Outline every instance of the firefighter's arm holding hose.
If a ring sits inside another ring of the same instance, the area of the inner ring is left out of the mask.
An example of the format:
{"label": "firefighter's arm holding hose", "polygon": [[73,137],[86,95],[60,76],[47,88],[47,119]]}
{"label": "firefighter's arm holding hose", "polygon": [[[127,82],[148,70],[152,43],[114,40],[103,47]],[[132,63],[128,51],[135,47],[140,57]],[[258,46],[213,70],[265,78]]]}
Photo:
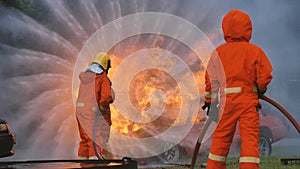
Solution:
{"label": "firefighter's arm holding hose", "polygon": [[288,111],[283,107],[275,101],[268,97],[264,95],[267,90],[267,86],[270,82],[272,79],[272,74],[271,76],[272,68],[272,67],[269,61],[263,51],[261,51],[261,53],[256,64],[257,76],[257,80],[256,78],[255,84],[257,88],[258,97],[263,100],[269,103],[275,107],[285,115],[290,121],[299,133],[300,133],[300,127],[298,123]]}
{"label": "firefighter's arm holding hose", "polygon": [[218,72],[219,74],[218,69],[216,66],[219,62],[218,56],[216,52],[213,52],[212,56],[211,57],[205,73],[205,101],[203,106],[202,107],[203,111],[204,110],[207,108],[206,114],[209,115],[209,113],[212,106],[214,110],[215,109],[218,103],[218,91],[220,86],[218,81],[217,78]]}
{"label": "firefighter's arm holding hose", "polygon": [[99,105],[99,108],[102,113],[102,111],[105,112],[109,112],[110,108],[109,110],[109,106],[114,100],[115,94],[112,88],[111,89],[110,81],[102,83],[101,93]]}
{"label": "firefighter's arm holding hose", "polygon": [[272,67],[267,57],[263,51],[262,50],[258,51],[260,52],[257,58],[257,60],[255,64],[256,72],[256,79],[255,83],[257,90],[257,92],[260,99],[265,93],[266,93],[268,84],[271,82],[272,78],[272,73],[271,75],[272,69]]}
{"label": "firefighter's arm holding hose", "polygon": [[294,119],[292,115],[283,107],[275,101],[272,99],[264,95],[267,90],[267,86],[270,82],[272,79],[272,74],[271,76],[272,68],[272,67],[269,61],[263,52],[262,53],[260,56],[256,65],[257,75],[257,79],[255,83],[256,87],[257,87],[258,97],[263,100],[269,103],[275,107],[286,116],[293,125],[298,132],[299,134],[300,132],[300,127],[296,119]]}
{"label": "firefighter's arm holding hose", "polygon": [[101,93],[98,105],[100,111],[102,115],[106,120],[109,124],[110,125],[112,124],[111,117],[110,104],[113,103],[114,99],[114,92],[112,88],[111,87],[111,82],[107,76],[106,76],[101,84]]}

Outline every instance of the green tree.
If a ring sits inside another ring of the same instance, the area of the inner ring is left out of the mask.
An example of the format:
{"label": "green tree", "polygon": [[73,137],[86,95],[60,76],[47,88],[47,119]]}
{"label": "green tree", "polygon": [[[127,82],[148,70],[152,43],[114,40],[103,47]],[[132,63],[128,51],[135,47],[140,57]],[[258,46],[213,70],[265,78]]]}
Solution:
{"label": "green tree", "polygon": [[0,4],[4,6],[10,7],[10,8],[18,10],[22,12],[32,18],[36,20],[41,21],[45,12],[40,9],[39,6],[38,0],[0,0]]}

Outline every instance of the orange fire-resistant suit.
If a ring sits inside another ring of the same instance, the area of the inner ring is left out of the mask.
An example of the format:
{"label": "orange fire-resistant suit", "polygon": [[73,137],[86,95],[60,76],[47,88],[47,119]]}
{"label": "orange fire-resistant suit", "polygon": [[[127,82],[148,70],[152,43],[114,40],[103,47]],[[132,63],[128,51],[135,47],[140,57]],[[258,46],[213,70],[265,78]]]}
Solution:
{"label": "orange fire-resistant suit", "polygon": [[[110,132],[110,126],[112,125],[109,104],[113,102],[111,83],[105,72],[99,74],[92,72],[81,72],[79,76],[81,81],[77,100],[76,108],[76,112],[79,130],[81,140],[79,145],[78,156],[80,158],[86,159],[91,158],[95,158],[96,156],[93,145],[93,141],[97,143],[98,152],[102,154],[100,155],[105,155]],[[96,138],[97,140],[92,140],[93,131],[95,126],[94,124],[95,118],[98,118],[98,123],[96,126]]]}
{"label": "orange fire-resistant suit", "polygon": [[226,169],[226,160],[235,131],[237,123],[240,130],[241,142],[240,161],[240,169],[259,169],[260,158],[258,146],[260,130],[258,107],[259,103],[258,98],[258,92],[264,93],[268,85],[272,79],[272,67],[263,50],[254,44],[249,43],[252,32],[252,24],[249,16],[238,10],[232,10],[223,18],[222,27],[226,43],[218,47],[212,54],[209,62],[207,68],[205,79],[206,86],[205,91],[206,91],[205,100],[208,103],[214,102],[219,96],[220,102],[220,119],[213,135],[212,144],[208,158],[208,164],[207,169]]}

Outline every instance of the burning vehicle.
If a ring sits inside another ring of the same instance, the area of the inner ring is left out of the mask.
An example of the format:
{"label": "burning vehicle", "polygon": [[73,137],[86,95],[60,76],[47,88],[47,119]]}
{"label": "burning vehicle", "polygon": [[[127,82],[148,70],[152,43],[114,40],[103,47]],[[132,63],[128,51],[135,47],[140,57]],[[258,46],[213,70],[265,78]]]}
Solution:
{"label": "burning vehicle", "polygon": [[1,119],[0,120],[0,153],[0,158],[5,157],[7,157],[13,155],[14,153],[13,147],[16,142],[16,136],[10,132],[10,130],[9,126],[7,122]]}
{"label": "burning vehicle", "polygon": [[[136,63],[141,63],[151,65],[151,62],[159,60],[156,64],[158,68],[151,67],[131,74],[114,74],[113,88],[118,90],[115,104],[111,107],[113,123],[111,137],[111,145],[113,153],[123,156],[146,158],[158,157],[161,161],[168,162],[176,162],[183,154],[192,157],[195,144],[206,120],[205,113],[193,106],[197,104],[200,105],[200,100],[193,100],[193,95],[183,94],[180,84],[192,78],[187,75],[185,71],[181,71],[181,67],[175,67],[181,62],[170,56],[166,57],[161,55],[157,51],[170,41],[172,40],[165,37],[159,36],[155,38],[156,42],[153,48],[158,49],[153,52],[143,53],[139,55],[137,51],[146,46],[143,42],[139,42],[140,46],[136,46],[131,49],[127,46],[127,52],[119,53],[117,49],[126,44],[126,40],[116,46],[111,50],[112,54],[113,67],[118,67],[119,73],[123,66],[125,69],[130,65],[136,65]],[[263,102],[263,108],[260,112],[261,126],[261,133],[259,143],[259,149],[262,156],[269,156],[272,151],[272,144],[284,138],[288,133],[289,128],[286,122],[275,109],[273,109],[267,104]],[[198,87],[198,93],[204,93],[203,81],[205,66],[199,58],[188,49],[182,48],[177,48],[172,51],[179,56],[185,56],[184,52],[189,55],[188,59],[184,57],[181,58],[190,69]],[[199,154],[208,154],[213,130],[212,128],[208,133],[200,149]],[[232,152],[238,152],[241,140],[237,129],[231,148]],[[186,109],[187,115],[196,109],[196,117],[189,118],[180,114],[182,109]],[[161,142],[157,140],[170,129],[176,132],[172,135],[168,135],[166,140]],[[152,144],[141,144],[140,140],[151,140]],[[135,58],[147,58],[143,55],[151,55],[152,60],[142,59]],[[185,133],[175,133],[185,128],[188,128]],[[130,55],[129,59],[123,60],[127,55]],[[177,77],[181,77],[181,81],[177,81]],[[167,72],[164,70],[172,70]],[[140,153],[145,151],[145,154]],[[187,99],[188,104],[185,103]]]}
{"label": "burning vehicle", "polygon": [[[261,124],[260,130],[259,149],[261,156],[267,156],[271,155],[272,151],[272,144],[286,137],[289,131],[289,127],[286,121],[279,115],[274,115],[274,111],[266,105],[260,112],[260,126]],[[207,118],[201,118],[200,120],[195,122],[195,123],[189,132],[178,144],[170,140],[162,145],[166,151],[156,156],[160,161],[165,162],[170,162],[170,163],[178,161],[180,158],[185,156],[192,157],[196,142]],[[212,134],[214,127],[208,130],[200,148],[199,155],[203,155],[207,156],[209,152],[210,145],[211,145]],[[155,135],[159,132],[152,130],[151,129],[152,133],[148,130],[144,128],[139,128],[128,132],[133,136],[138,137]],[[239,130],[237,128],[231,147],[231,153],[235,154],[239,152],[241,141],[239,134]],[[173,126],[176,128],[186,127],[183,125]],[[124,148],[124,145],[121,146]]]}

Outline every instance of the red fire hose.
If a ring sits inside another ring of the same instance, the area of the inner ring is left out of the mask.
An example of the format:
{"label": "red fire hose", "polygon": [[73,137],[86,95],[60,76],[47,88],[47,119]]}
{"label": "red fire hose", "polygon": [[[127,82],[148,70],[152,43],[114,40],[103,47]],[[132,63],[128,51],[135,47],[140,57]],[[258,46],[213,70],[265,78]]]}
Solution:
{"label": "red fire hose", "polygon": [[264,95],[263,96],[262,94],[261,99],[269,103],[275,107],[281,112],[283,113],[281,114],[284,114],[293,125],[298,132],[299,134],[300,132],[300,127],[298,123],[289,112],[278,103],[272,99]]}
{"label": "red fire hose", "polygon": [[202,141],[204,137],[204,135],[205,135],[208,128],[212,122],[213,120],[210,118],[208,118],[208,119],[205,123],[203,128],[202,131],[201,131],[196,143],[192,158],[191,165],[190,164],[190,169],[194,169],[196,162],[198,154],[198,152],[201,146]]}
{"label": "red fire hose", "polygon": [[99,116],[101,115],[100,109],[98,109],[96,113],[96,118],[94,120],[94,126],[92,135],[93,143],[93,147],[96,155],[99,161],[100,160],[105,160],[105,159],[98,150],[96,140],[97,140],[96,136],[97,128],[99,120]]}

